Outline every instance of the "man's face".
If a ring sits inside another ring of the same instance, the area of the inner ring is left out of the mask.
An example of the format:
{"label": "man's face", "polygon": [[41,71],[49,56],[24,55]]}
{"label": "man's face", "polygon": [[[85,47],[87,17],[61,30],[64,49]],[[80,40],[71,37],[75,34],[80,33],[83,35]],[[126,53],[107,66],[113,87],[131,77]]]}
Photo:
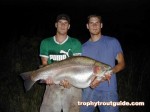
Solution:
{"label": "man's face", "polygon": [[67,34],[68,29],[69,31],[70,25],[67,20],[60,20],[56,23],[55,24],[56,29],[57,27],[57,32],[61,34]]}
{"label": "man's face", "polygon": [[87,29],[89,29],[89,32],[94,35],[98,35],[101,31],[102,24],[98,18],[96,17],[91,17],[88,24],[87,25]]}

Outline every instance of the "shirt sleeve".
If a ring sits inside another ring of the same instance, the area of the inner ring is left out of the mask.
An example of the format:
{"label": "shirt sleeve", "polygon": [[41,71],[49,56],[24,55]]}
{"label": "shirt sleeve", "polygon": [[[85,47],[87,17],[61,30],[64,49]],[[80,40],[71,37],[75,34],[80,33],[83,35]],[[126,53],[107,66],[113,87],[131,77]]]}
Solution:
{"label": "shirt sleeve", "polygon": [[73,56],[81,55],[82,50],[80,49],[82,49],[81,46],[81,42],[78,40],[76,40],[73,44]]}
{"label": "shirt sleeve", "polygon": [[40,45],[40,57],[43,57],[48,58],[48,51],[46,42],[43,40]]}
{"label": "shirt sleeve", "polygon": [[116,39],[115,38],[113,42],[114,42],[113,46],[114,44],[114,50],[115,52],[114,53],[117,60],[117,58],[118,53],[121,53],[119,52],[123,53],[122,47],[121,46],[118,40]]}

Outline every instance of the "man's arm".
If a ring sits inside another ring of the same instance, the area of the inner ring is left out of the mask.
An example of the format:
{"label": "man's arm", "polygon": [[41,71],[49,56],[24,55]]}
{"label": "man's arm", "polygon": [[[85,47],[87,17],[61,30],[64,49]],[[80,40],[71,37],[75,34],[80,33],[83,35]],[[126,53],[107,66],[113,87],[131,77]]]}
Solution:
{"label": "man's arm", "polygon": [[[105,78],[110,79],[112,74],[113,73],[116,73],[124,69],[125,65],[124,57],[122,53],[120,53],[122,52],[118,53],[117,58],[117,62],[116,67],[115,65],[112,69],[112,73],[105,76],[107,77]],[[100,83],[100,81],[96,80],[96,77],[95,79],[90,85],[91,88],[93,88],[97,87]]]}
{"label": "man's arm", "polygon": [[48,63],[47,64],[48,58],[42,57],[41,56],[41,61],[43,66],[47,65]]}
{"label": "man's arm", "polygon": [[119,54],[118,52],[117,59],[117,64],[114,68],[113,66],[112,72],[115,73],[116,73],[124,69],[125,67],[125,62],[123,54],[120,52]]}

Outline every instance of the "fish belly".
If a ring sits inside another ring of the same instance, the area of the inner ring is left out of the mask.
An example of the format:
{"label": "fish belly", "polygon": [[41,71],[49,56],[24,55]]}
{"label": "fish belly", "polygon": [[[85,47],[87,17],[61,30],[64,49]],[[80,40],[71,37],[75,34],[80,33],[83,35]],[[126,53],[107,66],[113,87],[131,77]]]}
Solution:
{"label": "fish belly", "polygon": [[53,79],[54,83],[59,84],[61,80],[67,79],[65,80],[69,81],[69,83],[78,88],[85,88],[89,86],[91,82],[91,80],[93,73],[93,67],[91,66],[72,66],[70,67],[66,67],[54,73],[56,74],[53,74]]}

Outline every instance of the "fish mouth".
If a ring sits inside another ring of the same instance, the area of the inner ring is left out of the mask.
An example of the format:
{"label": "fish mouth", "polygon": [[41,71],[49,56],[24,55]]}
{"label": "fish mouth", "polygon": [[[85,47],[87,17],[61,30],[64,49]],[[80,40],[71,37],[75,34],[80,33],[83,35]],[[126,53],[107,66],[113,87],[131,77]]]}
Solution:
{"label": "fish mouth", "polygon": [[110,67],[109,66],[108,71],[113,69],[111,68],[113,67]]}
{"label": "fish mouth", "polygon": [[109,67],[105,69],[104,74],[108,74],[106,73],[112,74],[113,72],[112,71],[112,67]]}
{"label": "fish mouth", "polygon": [[110,67],[105,71],[106,75],[107,73],[112,74],[113,72],[111,67]]}

